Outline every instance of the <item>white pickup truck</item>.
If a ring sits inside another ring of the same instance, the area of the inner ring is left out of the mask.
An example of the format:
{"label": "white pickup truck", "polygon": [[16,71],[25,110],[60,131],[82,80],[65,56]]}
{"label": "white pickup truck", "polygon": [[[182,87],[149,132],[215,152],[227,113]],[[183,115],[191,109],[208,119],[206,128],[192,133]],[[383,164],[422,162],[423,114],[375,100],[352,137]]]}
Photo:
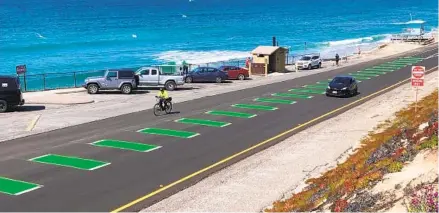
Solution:
{"label": "white pickup truck", "polygon": [[136,71],[136,75],[139,77],[138,80],[137,85],[140,87],[162,87],[164,86],[167,90],[171,91],[176,89],[178,85],[179,86],[184,85],[184,76],[171,74],[163,74],[158,68],[152,67],[141,67]]}

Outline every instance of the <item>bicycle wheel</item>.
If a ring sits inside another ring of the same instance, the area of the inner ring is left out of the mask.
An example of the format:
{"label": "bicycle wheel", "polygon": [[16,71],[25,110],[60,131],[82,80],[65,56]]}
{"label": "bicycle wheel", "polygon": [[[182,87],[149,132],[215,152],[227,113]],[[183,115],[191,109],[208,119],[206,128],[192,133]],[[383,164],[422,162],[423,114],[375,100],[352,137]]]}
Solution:
{"label": "bicycle wheel", "polygon": [[172,110],[172,103],[171,102],[167,102],[166,105],[165,111],[168,115]]}
{"label": "bicycle wheel", "polygon": [[154,105],[153,111],[155,116],[157,116],[161,115],[161,111],[162,112],[159,104],[158,103]]}

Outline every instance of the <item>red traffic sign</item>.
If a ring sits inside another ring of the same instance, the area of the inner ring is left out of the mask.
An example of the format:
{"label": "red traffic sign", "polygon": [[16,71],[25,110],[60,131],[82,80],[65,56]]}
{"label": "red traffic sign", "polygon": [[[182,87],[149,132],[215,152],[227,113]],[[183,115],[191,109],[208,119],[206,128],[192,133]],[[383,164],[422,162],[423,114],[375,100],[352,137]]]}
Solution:
{"label": "red traffic sign", "polygon": [[413,66],[412,69],[412,78],[419,79],[423,79],[425,74],[425,67],[421,66]]}
{"label": "red traffic sign", "polygon": [[19,65],[17,66],[16,67],[16,73],[18,74],[22,74],[26,72],[26,65]]}
{"label": "red traffic sign", "polygon": [[412,88],[413,87],[420,87],[424,86],[424,79],[411,79]]}

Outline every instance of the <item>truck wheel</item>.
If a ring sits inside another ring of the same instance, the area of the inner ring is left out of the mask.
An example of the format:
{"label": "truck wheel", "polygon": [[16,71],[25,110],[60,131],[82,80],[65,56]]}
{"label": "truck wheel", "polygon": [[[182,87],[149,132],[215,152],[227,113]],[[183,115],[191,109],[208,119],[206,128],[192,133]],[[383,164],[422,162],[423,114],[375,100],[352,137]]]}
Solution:
{"label": "truck wheel", "polygon": [[239,80],[245,80],[245,76],[243,74],[239,74],[238,77]]}
{"label": "truck wheel", "polygon": [[186,79],[186,83],[192,83],[192,79],[193,81],[192,77],[187,77]]}
{"label": "truck wheel", "polygon": [[3,113],[7,111],[8,110],[8,106],[6,101],[4,100],[0,100],[0,113]]}
{"label": "truck wheel", "polygon": [[165,88],[170,91],[171,91],[175,90],[176,86],[175,82],[171,81],[169,81],[165,83]]}
{"label": "truck wheel", "polygon": [[121,86],[121,90],[123,94],[130,94],[132,91],[132,86],[128,84],[124,84]]}
{"label": "truck wheel", "polygon": [[99,89],[98,85],[96,84],[90,84],[87,86],[87,90],[89,94],[94,94],[98,93]]}

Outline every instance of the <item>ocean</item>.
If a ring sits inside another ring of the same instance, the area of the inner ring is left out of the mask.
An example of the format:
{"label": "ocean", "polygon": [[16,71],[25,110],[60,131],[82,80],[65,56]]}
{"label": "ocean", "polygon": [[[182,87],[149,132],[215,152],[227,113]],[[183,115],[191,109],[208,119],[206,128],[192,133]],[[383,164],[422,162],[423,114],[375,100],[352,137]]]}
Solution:
{"label": "ocean", "polygon": [[190,63],[203,63],[246,58],[257,45],[272,45],[272,35],[277,37],[279,45],[290,48],[290,54],[321,53],[323,57],[332,57],[336,52],[342,55],[353,53],[359,45],[362,50],[367,50],[388,39],[391,34],[401,32],[404,23],[411,19],[422,19],[426,21],[426,31],[437,27],[438,19],[438,2],[434,0],[279,0],[272,1],[253,0],[0,0],[0,74],[15,74],[15,65],[26,64],[29,74],[81,71],[163,64],[171,61],[180,62],[184,60]]}

